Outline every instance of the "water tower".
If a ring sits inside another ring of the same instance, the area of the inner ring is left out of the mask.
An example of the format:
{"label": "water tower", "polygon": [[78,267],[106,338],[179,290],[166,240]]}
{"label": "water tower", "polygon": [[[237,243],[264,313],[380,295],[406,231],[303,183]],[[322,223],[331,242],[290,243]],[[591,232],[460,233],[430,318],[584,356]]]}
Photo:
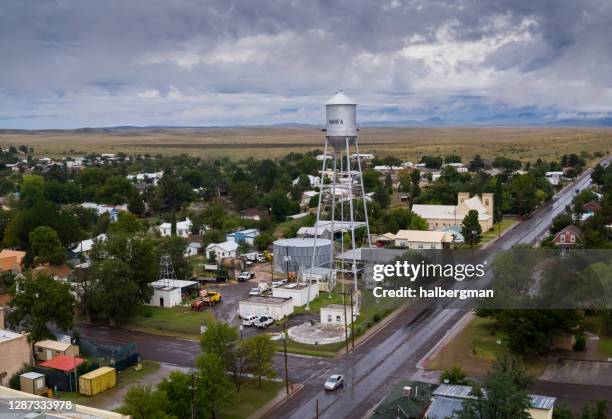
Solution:
{"label": "water tower", "polygon": [[[356,121],[356,111],[357,103],[339,90],[326,104],[326,133],[317,211],[314,233],[315,246],[318,237],[328,234],[335,238],[330,264],[343,273],[351,273],[354,280],[354,291],[358,289],[357,279],[358,249],[364,247],[371,248],[371,241],[367,209],[367,199],[364,188],[360,155],[358,143],[358,131]],[[361,229],[366,230],[358,241],[356,232]],[[317,267],[313,256],[310,269]],[[350,238],[345,245],[345,237]]]}

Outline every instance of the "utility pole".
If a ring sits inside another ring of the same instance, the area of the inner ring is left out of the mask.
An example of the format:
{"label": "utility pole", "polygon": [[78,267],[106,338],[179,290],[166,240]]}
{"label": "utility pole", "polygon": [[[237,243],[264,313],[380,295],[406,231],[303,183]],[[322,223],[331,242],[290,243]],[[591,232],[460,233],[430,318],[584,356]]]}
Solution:
{"label": "utility pole", "polygon": [[348,334],[347,315],[346,303],[345,299],[347,292],[342,292],[343,298],[344,317],[345,333],[345,340],[346,352],[348,355],[349,351]]}
{"label": "utility pole", "polygon": [[289,386],[288,367],[287,346],[287,335],[286,320],[283,325],[284,339],[284,360],[285,376],[286,394],[288,397],[289,393]]}
{"label": "utility pole", "polygon": [[195,373],[194,371],[191,375],[191,384],[190,388],[191,392],[191,415],[192,419],[196,419],[195,398]]}
{"label": "utility pole", "polygon": [[350,299],[351,307],[350,305],[351,323],[351,331],[352,349],[354,352],[355,348],[355,344],[354,325],[354,318],[353,307],[354,303],[353,298],[353,291],[351,288],[350,295]]}
{"label": "utility pole", "polygon": [[319,402],[317,398],[316,401],[316,419],[319,419]]}

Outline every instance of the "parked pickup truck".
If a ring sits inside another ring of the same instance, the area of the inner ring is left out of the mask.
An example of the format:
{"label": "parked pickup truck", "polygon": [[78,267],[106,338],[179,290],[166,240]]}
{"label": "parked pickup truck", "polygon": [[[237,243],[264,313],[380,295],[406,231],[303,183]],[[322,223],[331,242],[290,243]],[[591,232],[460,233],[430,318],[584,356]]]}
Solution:
{"label": "parked pickup truck", "polygon": [[237,279],[238,279],[239,282],[245,282],[255,277],[255,273],[246,271],[242,272],[241,272]]}
{"label": "parked pickup truck", "polygon": [[255,321],[255,326],[259,328],[266,328],[274,323],[274,319],[272,317],[268,316],[260,316],[258,320]]}

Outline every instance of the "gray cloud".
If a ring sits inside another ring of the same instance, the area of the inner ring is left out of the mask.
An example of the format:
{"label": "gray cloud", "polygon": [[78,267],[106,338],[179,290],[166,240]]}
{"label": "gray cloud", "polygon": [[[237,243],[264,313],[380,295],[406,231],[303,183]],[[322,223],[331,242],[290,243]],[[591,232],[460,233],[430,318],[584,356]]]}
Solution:
{"label": "gray cloud", "polygon": [[457,122],[478,121],[497,114],[512,115],[526,110],[550,118],[571,114],[606,116],[612,111],[612,3],[607,0],[572,1],[495,0],[484,2],[476,0],[292,1],[238,1],[142,0],[97,2],[72,0],[7,1],[0,3],[0,127],[40,128],[115,125],[175,125],[252,124],[291,122],[320,123],[322,102],[341,86],[360,101],[361,120],[396,120],[438,117]]}

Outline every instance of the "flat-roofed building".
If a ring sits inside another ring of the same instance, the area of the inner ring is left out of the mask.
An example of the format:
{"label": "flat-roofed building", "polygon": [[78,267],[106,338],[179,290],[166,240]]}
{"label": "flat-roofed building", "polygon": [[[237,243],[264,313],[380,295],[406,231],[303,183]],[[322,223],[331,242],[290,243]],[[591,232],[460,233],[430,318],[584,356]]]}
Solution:
{"label": "flat-roofed building", "polygon": [[441,249],[450,248],[454,239],[451,234],[440,231],[405,230],[399,230],[394,238],[394,245],[397,247],[402,247],[412,249]]}

